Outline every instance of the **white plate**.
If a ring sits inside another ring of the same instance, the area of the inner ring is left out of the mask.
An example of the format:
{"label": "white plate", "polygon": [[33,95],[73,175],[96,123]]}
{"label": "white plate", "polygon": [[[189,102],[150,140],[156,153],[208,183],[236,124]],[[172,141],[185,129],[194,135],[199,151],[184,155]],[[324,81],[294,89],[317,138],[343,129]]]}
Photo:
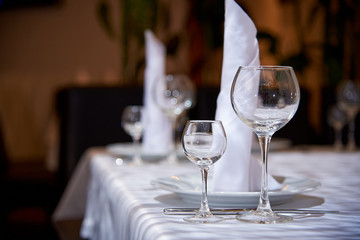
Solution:
{"label": "white plate", "polygon": [[[135,150],[133,144],[131,143],[113,143],[115,144],[110,144],[106,146],[106,151],[114,155],[120,156],[131,159],[133,155]],[[143,152],[142,151],[141,156],[144,161],[157,161],[162,160],[166,158],[166,154],[148,153]],[[184,153],[183,153],[182,149],[177,149],[177,155],[179,159],[184,159],[185,157]]]}
{"label": "white plate", "polygon": [[[181,197],[186,203],[199,204],[201,195],[201,181],[200,176],[196,176],[192,175],[187,175],[173,176],[155,179],[150,182],[154,185],[159,188],[175,193]],[[320,187],[321,183],[310,179],[302,179],[287,177],[275,177],[283,186],[281,189],[273,191],[269,191],[269,195],[271,204],[275,205],[281,204],[290,201],[294,195],[313,191]],[[216,192],[208,191],[208,197],[209,205],[213,207],[256,207],[259,199],[259,192]],[[212,178],[209,176],[208,183],[208,189],[212,189]]]}

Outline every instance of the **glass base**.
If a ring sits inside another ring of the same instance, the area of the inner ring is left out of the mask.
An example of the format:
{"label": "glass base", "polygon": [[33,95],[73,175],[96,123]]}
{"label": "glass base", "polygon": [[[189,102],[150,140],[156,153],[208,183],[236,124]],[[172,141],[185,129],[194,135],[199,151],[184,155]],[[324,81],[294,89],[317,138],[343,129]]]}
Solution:
{"label": "glass base", "polygon": [[192,223],[217,223],[221,222],[225,220],[225,218],[216,216],[211,214],[203,214],[199,213],[193,216],[183,218],[184,220],[184,221]]}
{"label": "glass base", "polygon": [[252,211],[236,216],[236,219],[240,221],[250,223],[269,224],[285,223],[294,221],[293,220],[293,218],[289,216],[280,215],[272,211],[268,212],[256,211]]}

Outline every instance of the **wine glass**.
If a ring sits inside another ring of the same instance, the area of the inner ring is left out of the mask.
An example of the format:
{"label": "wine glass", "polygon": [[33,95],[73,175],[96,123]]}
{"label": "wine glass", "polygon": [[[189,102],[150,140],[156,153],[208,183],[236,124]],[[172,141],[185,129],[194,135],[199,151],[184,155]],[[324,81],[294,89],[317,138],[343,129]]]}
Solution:
{"label": "wine glass", "polygon": [[334,129],[335,135],[334,146],[336,150],[341,150],[342,146],[342,130],[345,125],[347,122],[347,114],[336,105],[333,105],[329,110],[327,117],[328,124]]}
{"label": "wine glass", "polygon": [[215,216],[211,213],[208,206],[207,193],[207,177],[210,165],[214,164],[215,162],[219,160],[225,151],[227,142],[225,131],[221,121],[211,120],[191,120],[186,123],[182,138],[182,144],[186,157],[201,169],[202,183],[201,206],[196,215],[184,218],[185,221],[193,223],[214,223],[223,221],[224,218]]}
{"label": "wine glass", "polygon": [[195,102],[195,88],[192,82],[186,75],[176,74],[170,74],[160,79],[156,83],[153,90],[155,99],[155,102],[170,120],[172,125],[172,139],[170,153],[167,158],[167,162],[171,164],[177,163],[176,144],[176,126],[178,118],[184,114],[185,114],[187,110],[194,106]]}
{"label": "wine glass", "polygon": [[355,139],[355,119],[360,109],[360,86],[352,81],[348,80],[349,81],[344,81],[340,86],[337,97],[338,103],[340,108],[345,111],[349,119],[348,140],[347,147],[349,151],[351,151],[355,150],[356,146]]}
{"label": "wine glass", "polygon": [[271,138],[274,133],[285,125],[294,115],[297,110],[300,99],[300,92],[298,83],[294,72],[291,67],[281,66],[240,66],[233,81],[231,89],[231,102],[234,110],[239,119],[255,132],[258,138],[260,145],[262,161],[262,172],[261,191],[258,206],[256,210],[245,213],[236,217],[240,221],[266,224],[271,223],[279,223],[292,221],[292,217],[280,215],[272,211],[270,204],[268,193],[268,154]]}
{"label": "wine glass", "polygon": [[127,133],[128,134],[132,137],[134,149],[134,154],[132,159],[132,163],[137,166],[142,165],[143,162],[141,157],[140,146],[140,140],[142,136],[143,128],[143,106],[132,105],[131,106],[127,106],[123,111],[122,116],[122,126]]}

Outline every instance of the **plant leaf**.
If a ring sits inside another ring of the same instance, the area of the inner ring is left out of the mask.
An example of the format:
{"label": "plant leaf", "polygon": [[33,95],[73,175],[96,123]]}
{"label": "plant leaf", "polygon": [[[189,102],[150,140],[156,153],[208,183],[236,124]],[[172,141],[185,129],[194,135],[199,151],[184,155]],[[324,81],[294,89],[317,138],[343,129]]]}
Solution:
{"label": "plant leaf", "polygon": [[97,16],[100,24],[105,31],[109,36],[110,38],[114,38],[116,37],[116,33],[114,28],[112,19],[111,14],[111,10],[110,12],[111,7],[107,1],[100,1],[97,6],[96,12],[97,10]]}

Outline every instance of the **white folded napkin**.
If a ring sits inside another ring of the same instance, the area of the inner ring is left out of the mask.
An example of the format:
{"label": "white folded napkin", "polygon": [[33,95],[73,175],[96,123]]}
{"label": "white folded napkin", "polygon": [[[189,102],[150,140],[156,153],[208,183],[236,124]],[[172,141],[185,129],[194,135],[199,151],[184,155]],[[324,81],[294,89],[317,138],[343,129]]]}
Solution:
{"label": "white folded napkin", "polygon": [[145,112],[145,125],[142,142],[142,149],[144,153],[159,154],[167,154],[170,148],[171,136],[171,124],[166,116],[156,104],[153,95],[153,89],[156,81],[158,81],[163,78],[165,74],[165,70],[166,48],[155,36],[150,30],[146,30],[145,33],[146,59],[146,67],[144,77],[144,95],[143,99]]}
{"label": "white folded napkin", "polygon": [[[214,191],[235,191],[239,192],[255,191],[260,189],[261,175],[261,168],[256,159],[251,158],[252,130],[244,124],[241,121],[236,115],[231,105],[230,96],[231,85],[239,66],[253,65],[260,66],[258,42],[256,38],[257,31],[253,22],[237,3],[233,0],[225,0],[225,20],[223,61],[221,81],[221,90],[217,100],[216,119],[222,121],[227,135],[227,148],[222,158],[214,165]],[[271,176],[269,179],[269,189],[275,189],[281,187]]]}

